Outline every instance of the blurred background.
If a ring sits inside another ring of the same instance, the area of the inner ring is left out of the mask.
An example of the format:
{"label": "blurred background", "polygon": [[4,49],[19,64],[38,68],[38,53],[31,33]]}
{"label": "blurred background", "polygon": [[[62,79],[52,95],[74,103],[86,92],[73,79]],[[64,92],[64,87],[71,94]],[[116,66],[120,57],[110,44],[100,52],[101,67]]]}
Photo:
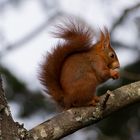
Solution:
{"label": "blurred background", "polygon": [[[123,85],[140,80],[140,0],[135,0],[131,1],[125,0],[84,0],[86,1],[80,0],[0,0],[0,72],[2,75],[7,98],[15,121],[19,121],[20,123],[24,123],[25,128],[29,129],[46,120],[58,113],[54,103],[50,99],[48,96],[43,93],[37,77],[39,69],[39,65],[47,51],[51,51],[51,49],[57,41],[50,34],[52,26],[60,17],[67,16],[76,16],[83,19],[93,27],[98,29],[100,27],[107,26],[111,34],[111,42],[119,58],[121,66],[121,79],[114,81],[110,80],[100,87],[98,91],[99,95],[103,94],[108,89],[112,90]],[[140,140],[140,102],[134,105],[117,112],[93,126],[85,128],[63,139],[65,140],[131,140]]]}

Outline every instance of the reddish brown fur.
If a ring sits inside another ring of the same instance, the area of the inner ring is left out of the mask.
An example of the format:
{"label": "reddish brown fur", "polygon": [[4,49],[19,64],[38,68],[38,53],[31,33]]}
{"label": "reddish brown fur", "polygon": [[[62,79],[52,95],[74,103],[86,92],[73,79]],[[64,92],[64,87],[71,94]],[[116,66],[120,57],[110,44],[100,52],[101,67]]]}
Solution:
{"label": "reddish brown fur", "polygon": [[[98,100],[97,96],[95,96],[96,87],[101,83],[112,77],[114,79],[118,78],[118,72],[113,69],[120,66],[116,55],[114,51],[110,45],[110,38],[107,29],[104,34],[101,30],[99,42],[94,45],[92,43],[93,36],[93,32],[84,22],[76,20],[70,20],[61,25],[57,26],[58,32],[54,33],[56,37],[64,39],[64,43],[60,43],[54,48],[53,52],[46,57],[45,61],[41,67],[40,78],[42,84],[44,85],[45,89],[61,107],[66,108],[66,109],[71,107],[95,105]],[[109,53],[113,53],[115,58],[110,58]]]}

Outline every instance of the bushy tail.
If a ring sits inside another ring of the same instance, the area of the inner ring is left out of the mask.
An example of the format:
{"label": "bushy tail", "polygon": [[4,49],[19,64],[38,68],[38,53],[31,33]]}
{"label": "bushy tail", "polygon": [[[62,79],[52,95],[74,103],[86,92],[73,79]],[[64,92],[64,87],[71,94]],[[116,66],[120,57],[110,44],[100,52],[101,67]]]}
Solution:
{"label": "bushy tail", "polygon": [[53,33],[56,37],[64,39],[64,42],[62,43],[58,43],[51,53],[48,53],[47,57],[46,57],[44,62],[41,66],[40,79],[41,82],[44,86],[47,93],[51,95],[56,102],[62,107],[64,107],[63,100],[63,90],[61,86],[60,79],[61,73],[61,69],[65,60],[71,55],[76,53],[79,52],[87,51],[90,49],[92,41],[93,34],[90,28],[81,21],[75,20],[67,20],[63,24],[56,26],[58,31],[54,33]]}

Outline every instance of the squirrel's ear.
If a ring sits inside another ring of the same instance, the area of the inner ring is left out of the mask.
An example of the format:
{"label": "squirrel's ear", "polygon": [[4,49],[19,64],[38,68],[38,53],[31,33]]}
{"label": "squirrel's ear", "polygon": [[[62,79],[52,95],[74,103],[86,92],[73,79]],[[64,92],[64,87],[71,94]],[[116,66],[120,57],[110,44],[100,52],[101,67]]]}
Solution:
{"label": "squirrel's ear", "polygon": [[104,29],[104,33],[101,29],[100,32],[100,48],[103,49],[108,48],[110,45],[110,35],[107,28],[105,26]]}

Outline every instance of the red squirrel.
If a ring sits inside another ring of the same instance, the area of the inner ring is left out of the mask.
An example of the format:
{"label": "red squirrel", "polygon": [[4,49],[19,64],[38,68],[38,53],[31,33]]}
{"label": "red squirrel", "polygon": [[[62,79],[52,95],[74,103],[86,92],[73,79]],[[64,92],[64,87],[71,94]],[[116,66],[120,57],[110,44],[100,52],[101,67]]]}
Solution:
{"label": "red squirrel", "polygon": [[63,23],[56,26],[57,31],[53,33],[57,38],[63,39],[63,42],[59,42],[54,48],[52,52],[47,55],[44,62],[41,66],[40,77],[41,84],[45,86],[45,90],[48,94],[52,96],[52,97],[61,108],[68,109],[74,107],[91,106],[95,106],[98,101],[99,101],[99,97],[95,95],[96,87],[100,84],[111,78],[115,79],[119,79],[119,73],[116,69],[120,67],[119,61],[115,52],[111,46],[110,41],[110,35],[107,29],[103,31],[100,30],[100,35],[97,43],[93,43],[94,36],[94,32],[87,24],[80,20],[74,20],[69,19]]}

